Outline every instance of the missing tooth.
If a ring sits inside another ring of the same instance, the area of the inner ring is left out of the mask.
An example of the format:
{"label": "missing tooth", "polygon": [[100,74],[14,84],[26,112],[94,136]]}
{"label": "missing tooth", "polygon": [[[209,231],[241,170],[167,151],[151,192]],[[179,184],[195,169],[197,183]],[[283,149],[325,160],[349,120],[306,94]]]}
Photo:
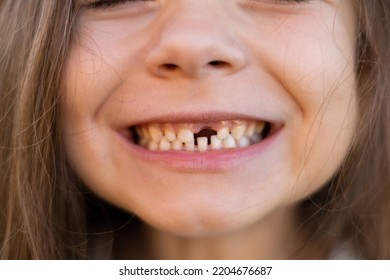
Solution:
{"label": "missing tooth", "polygon": [[195,143],[196,146],[197,144],[197,138],[200,137],[207,137],[207,141],[209,146],[211,143],[211,136],[216,135],[217,135],[217,131],[216,131],[212,129],[207,127],[208,128],[205,128],[201,129],[198,133],[194,133]]}

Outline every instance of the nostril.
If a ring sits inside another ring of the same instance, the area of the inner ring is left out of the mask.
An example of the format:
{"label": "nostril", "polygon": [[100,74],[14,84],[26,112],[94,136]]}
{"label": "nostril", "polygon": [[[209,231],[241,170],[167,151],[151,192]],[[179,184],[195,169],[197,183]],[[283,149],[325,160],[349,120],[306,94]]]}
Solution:
{"label": "nostril", "polygon": [[223,67],[228,65],[229,64],[223,61],[214,60],[216,61],[212,61],[208,63],[210,65],[216,67]]}
{"label": "nostril", "polygon": [[176,70],[179,67],[175,64],[167,63],[168,64],[164,64],[159,67],[163,69],[163,70],[172,71]]}

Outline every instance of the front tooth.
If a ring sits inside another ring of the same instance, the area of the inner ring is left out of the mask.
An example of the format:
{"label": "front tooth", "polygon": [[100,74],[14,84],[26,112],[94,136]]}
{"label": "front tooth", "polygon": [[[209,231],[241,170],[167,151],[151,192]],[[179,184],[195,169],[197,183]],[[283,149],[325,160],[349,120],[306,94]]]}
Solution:
{"label": "front tooth", "polygon": [[194,151],[195,149],[195,143],[193,142],[189,142],[185,143],[185,150],[188,151]]}
{"label": "front tooth", "polygon": [[242,123],[243,124],[238,124],[234,125],[230,132],[231,132],[231,135],[237,140],[239,140],[244,134],[246,130],[246,125]]}
{"label": "front tooth", "polygon": [[215,135],[214,135],[212,136],[211,137],[211,145],[212,149],[217,150],[222,148],[222,140],[220,139]]}
{"label": "front tooth", "polygon": [[167,140],[171,142],[175,141],[176,139],[176,135],[175,131],[171,128],[170,127],[166,127],[164,131],[164,135]]}
{"label": "front tooth", "polygon": [[177,140],[173,142],[172,141],[171,147],[172,145],[172,150],[178,151],[182,150],[183,146],[183,143]]}
{"label": "front tooth", "polygon": [[250,137],[255,133],[256,126],[256,122],[250,122],[245,132],[245,136]]}
{"label": "front tooth", "polygon": [[219,139],[223,140],[227,138],[229,135],[229,128],[227,127],[223,127],[221,128],[217,131],[217,135]]}
{"label": "front tooth", "polygon": [[198,137],[197,140],[198,151],[205,152],[203,151],[207,151],[208,147],[208,138],[206,137]]}
{"label": "front tooth", "polygon": [[223,141],[222,146],[225,148],[235,148],[236,146],[236,142],[234,138],[232,138],[234,137],[230,135],[224,140]]}
{"label": "front tooth", "polygon": [[240,147],[246,147],[250,145],[250,139],[248,137],[244,136],[242,137],[237,141],[237,145]]}
{"label": "front tooth", "polygon": [[180,142],[185,143],[194,143],[194,134],[191,130],[187,129],[180,129],[178,133],[177,138]]}
{"label": "front tooth", "polygon": [[160,142],[159,145],[159,149],[163,151],[169,151],[171,149],[171,145],[169,141],[164,137],[163,137]]}
{"label": "front tooth", "polygon": [[150,125],[149,128],[149,133],[153,141],[158,142],[162,139],[163,135],[163,134],[160,128],[156,125]]}

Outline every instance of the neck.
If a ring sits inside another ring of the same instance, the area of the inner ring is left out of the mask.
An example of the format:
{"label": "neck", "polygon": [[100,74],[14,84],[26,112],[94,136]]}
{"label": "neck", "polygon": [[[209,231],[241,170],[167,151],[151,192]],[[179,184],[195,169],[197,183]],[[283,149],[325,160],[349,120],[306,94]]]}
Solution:
{"label": "neck", "polygon": [[150,238],[150,244],[153,249],[154,253],[152,257],[156,259],[286,259],[290,259],[298,241],[297,236],[295,218],[295,211],[289,208],[273,212],[255,224],[239,230],[221,235],[210,237],[182,237],[163,232],[150,228],[148,230],[148,235]]}

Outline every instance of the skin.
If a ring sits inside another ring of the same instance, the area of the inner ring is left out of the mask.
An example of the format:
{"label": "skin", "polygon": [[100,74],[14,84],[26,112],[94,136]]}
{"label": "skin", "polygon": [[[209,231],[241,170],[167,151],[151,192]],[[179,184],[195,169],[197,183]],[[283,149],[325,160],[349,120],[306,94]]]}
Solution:
{"label": "skin", "polygon": [[[66,82],[67,90],[64,104],[65,120],[65,142],[68,158],[77,173],[90,189],[103,199],[139,217],[151,226],[149,235],[157,258],[287,258],[297,240],[294,210],[297,203],[323,186],[332,176],[343,161],[353,138],[356,116],[353,57],[354,51],[354,19],[351,1],[312,1],[300,3],[268,0],[249,1],[221,0],[206,1],[174,0],[128,2],[102,9],[83,8],[77,23],[77,33],[70,52]],[[261,153],[215,171],[185,170],[157,164],[134,155],[119,131],[127,124],[137,124],[173,112],[177,113],[178,119],[184,114],[209,114],[211,119],[216,114],[244,114],[257,119],[267,119],[281,124],[282,128],[273,143]],[[224,61],[221,67],[210,66],[209,61]],[[175,64],[175,69],[165,68],[166,64]]]}

